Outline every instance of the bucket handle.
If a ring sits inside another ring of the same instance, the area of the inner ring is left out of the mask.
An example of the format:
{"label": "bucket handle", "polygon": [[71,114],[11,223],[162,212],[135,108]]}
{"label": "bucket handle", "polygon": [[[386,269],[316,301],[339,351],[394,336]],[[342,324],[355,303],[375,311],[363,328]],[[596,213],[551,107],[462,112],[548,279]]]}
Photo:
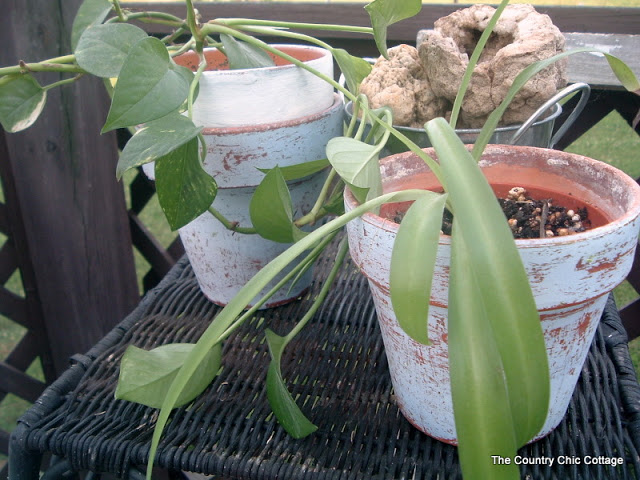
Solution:
{"label": "bucket handle", "polygon": [[590,86],[585,83],[579,82],[566,87],[548,100],[531,115],[520,127],[514,134],[510,142],[511,145],[515,144],[526,131],[550,108],[557,102],[572,93],[577,91],[581,91],[581,95],[577,105],[562,125],[552,137],[548,148],[553,148],[558,141],[572,125],[585,107],[591,92]]}

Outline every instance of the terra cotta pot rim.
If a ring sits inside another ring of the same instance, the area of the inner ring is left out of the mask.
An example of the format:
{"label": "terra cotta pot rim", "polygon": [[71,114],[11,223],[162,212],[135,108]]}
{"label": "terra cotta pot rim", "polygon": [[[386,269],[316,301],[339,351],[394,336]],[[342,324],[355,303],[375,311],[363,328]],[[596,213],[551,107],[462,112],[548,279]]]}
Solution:
{"label": "terra cotta pot rim", "polygon": [[[562,151],[538,147],[506,145],[496,145],[492,144],[487,146],[483,155],[499,152],[504,149],[513,150],[526,150],[531,149],[547,151],[556,156],[570,157],[607,171],[617,176],[621,176],[626,188],[635,191],[633,202],[624,214],[604,225],[571,235],[548,238],[522,239],[514,239],[518,248],[538,247],[546,245],[553,245],[570,244],[590,238],[601,237],[608,235],[622,225],[632,222],[640,210],[640,187],[637,182],[620,170],[604,162],[581,155]],[[397,233],[400,225],[371,212],[368,212],[362,215],[362,220],[388,232]],[[388,156],[380,160],[380,164],[393,161],[396,157],[409,156],[417,156],[411,152],[405,152]],[[347,186],[345,190],[345,202],[353,206],[359,205],[357,201]],[[448,246],[451,242],[451,235],[440,234],[439,244]],[[427,153],[435,151],[432,147],[421,149]],[[474,145],[467,145],[468,150]],[[526,187],[526,180],[521,183]]]}
{"label": "terra cotta pot rim", "polygon": [[[315,56],[302,62],[309,64],[320,60],[331,53],[327,50],[317,46],[297,44],[270,44],[268,45],[292,56],[292,52],[312,52]],[[201,75],[212,76],[228,76],[241,74],[249,70],[254,70],[254,68],[232,69],[220,69],[204,70]],[[260,67],[260,70],[268,72],[279,70],[298,68],[294,64],[287,62],[286,64],[263,67]],[[193,52],[187,52],[175,57],[174,61],[180,65],[185,66],[180,62],[180,58],[185,59],[194,56],[197,60],[197,55]],[[203,50],[204,54],[220,51],[215,47],[208,47]]]}

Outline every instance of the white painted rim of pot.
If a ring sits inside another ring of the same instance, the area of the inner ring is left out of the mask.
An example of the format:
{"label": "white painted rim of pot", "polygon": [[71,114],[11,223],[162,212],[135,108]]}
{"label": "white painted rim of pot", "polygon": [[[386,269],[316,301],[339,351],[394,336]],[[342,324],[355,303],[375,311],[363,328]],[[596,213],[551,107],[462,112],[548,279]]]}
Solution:
{"label": "white painted rim of pot", "polygon": [[[571,158],[581,163],[590,169],[600,169],[608,174],[618,176],[623,188],[632,193],[633,199],[623,213],[606,224],[574,235],[535,239],[515,239],[518,248],[535,248],[546,245],[555,245],[570,244],[587,237],[601,237],[606,236],[623,225],[627,224],[640,215],[640,187],[637,182],[620,170],[606,163],[580,155],[556,150],[535,147],[504,145],[488,145],[485,150],[485,155],[489,155],[509,151],[517,151],[523,149],[534,149],[543,152],[550,157],[550,163],[556,162],[560,166]],[[397,233],[399,226],[395,222],[385,219],[373,213],[369,212],[362,216],[363,220],[377,226],[385,231]],[[346,188],[345,193],[345,202],[351,209],[356,207],[358,203],[352,193]],[[386,157],[380,160],[381,168],[384,169],[385,164],[392,162],[395,157],[414,155],[408,152]],[[439,244],[451,244],[450,236],[441,234]],[[479,164],[483,167],[487,165],[487,161],[483,158]],[[433,152],[432,148],[422,149],[427,152]]]}
{"label": "white painted rim of pot", "polygon": [[[323,80],[293,64],[262,68],[225,70],[205,70],[200,78],[199,94],[193,108],[193,120],[196,125],[207,127],[229,127],[286,121],[325,110],[333,103],[333,87]],[[277,44],[272,46],[297,58],[303,59],[311,57],[303,63],[333,79],[333,57],[329,51],[315,46]],[[192,69],[197,65],[197,56],[192,51],[173,59],[179,64]],[[215,48],[205,49],[205,56],[215,59],[216,65],[224,65],[224,56]]]}

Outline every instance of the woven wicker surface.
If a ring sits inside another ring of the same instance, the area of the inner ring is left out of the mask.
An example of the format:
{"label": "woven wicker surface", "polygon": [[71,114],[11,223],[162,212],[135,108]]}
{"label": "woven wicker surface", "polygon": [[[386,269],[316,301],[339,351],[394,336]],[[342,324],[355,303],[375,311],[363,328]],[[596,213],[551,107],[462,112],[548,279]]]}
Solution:
{"label": "woven wicker surface", "polygon": [[[269,357],[263,333],[266,326],[284,335],[308,307],[331,264],[329,254],[317,266],[311,295],[290,305],[261,312],[226,342],[223,371],[192,406],[175,411],[156,460],[159,466],[241,479],[459,479],[456,449],[418,432],[402,417],[395,404],[373,306],[365,279],[349,263],[342,268],[336,287],[311,324],[290,345],[283,360],[283,373],[303,410],[320,429],[304,440],[291,440],[279,426],[269,410],[264,385]],[[132,466],[145,464],[156,410],[113,399],[121,354],[129,343],[146,349],[172,342],[194,342],[220,309],[206,300],[199,290],[189,263],[183,258],[159,286],[144,299],[138,309],[63,376],[22,419],[26,429],[23,447],[66,457],[74,467],[124,476]],[[617,468],[601,465],[565,465],[521,467],[524,479],[633,478],[640,470],[640,391],[628,353],[625,334],[611,301],[593,344],[565,420],[551,435],[521,450],[523,457],[624,457],[624,464]]]}

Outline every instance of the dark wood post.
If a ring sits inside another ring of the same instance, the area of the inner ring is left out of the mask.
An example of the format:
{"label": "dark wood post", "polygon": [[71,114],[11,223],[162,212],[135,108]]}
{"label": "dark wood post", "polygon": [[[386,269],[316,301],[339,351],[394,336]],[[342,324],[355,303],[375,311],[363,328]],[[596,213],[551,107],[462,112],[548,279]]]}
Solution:
{"label": "dark wood post", "polygon": [[[71,85],[49,91],[44,114],[31,129],[15,134],[6,134],[6,140],[15,178],[16,190],[22,209],[28,247],[31,254],[46,327],[46,334],[51,345],[55,368],[58,374],[66,369],[69,355],[85,352],[135,306],[139,297],[122,185],[116,182],[114,171],[118,156],[115,134],[99,135],[108,109],[108,98],[99,80],[83,78]],[[0,18],[0,66],[15,65],[19,60],[37,61],[70,53],[70,27],[81,0],[54,2],[50,0],[5,0]],[[60,76],[50,74],[38,77],[43,85],[59,80]]]}

